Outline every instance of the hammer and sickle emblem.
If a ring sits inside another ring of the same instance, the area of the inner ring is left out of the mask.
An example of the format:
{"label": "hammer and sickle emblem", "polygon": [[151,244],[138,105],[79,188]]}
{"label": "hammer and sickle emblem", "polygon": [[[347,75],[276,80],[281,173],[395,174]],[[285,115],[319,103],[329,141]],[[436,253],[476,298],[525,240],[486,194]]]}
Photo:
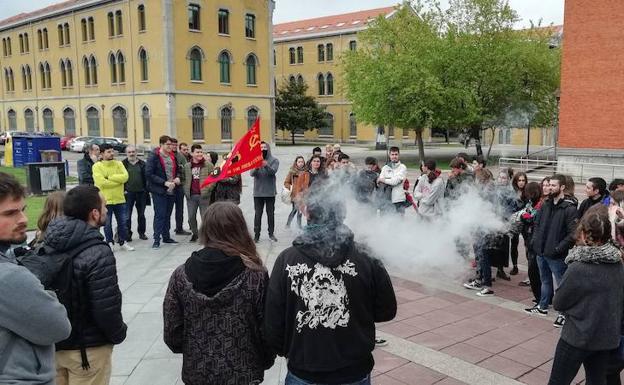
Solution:
{"label": "hammer and sickle emblem", "polygon": [[258,134],[255,134],[251,136],[249,140],[249,145],[251,149],[252,149],[258,145],[260,144],[260,139]]}

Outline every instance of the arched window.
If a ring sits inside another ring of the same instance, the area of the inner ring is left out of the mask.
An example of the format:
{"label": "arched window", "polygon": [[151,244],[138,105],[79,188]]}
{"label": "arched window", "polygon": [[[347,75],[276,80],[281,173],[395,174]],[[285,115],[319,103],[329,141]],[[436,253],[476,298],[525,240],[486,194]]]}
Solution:
{"label": "arched window", "polygon": [[317,78],[318,82],[318,95],[323,96],[321,95],[325,95],[325,80],[323,74],[318,74]]}
{"label": "arched window", "polygon": [[289,78],[289,83],[293,83],[293,85],[296,81],[296,77],[293,75],[292,74]]}
{"label": "arched window", "polygon": [[49,63],[46,62],[45,65],[45,73],[46,87],[47,89],[51,89],[51,69]]}
{"label": "arched window", "polygon": [[330,113],[326,113],[325,122],[325,127],[322,127],[319,131],[319,135],[324,136],[329,136],[333,137],[334,129],[334,118],[332,114]]}
{"label": "arched window", "polygon": [[62,87],[67,87],[66,69],[65,62],[62,60],[60,64],[60,68],[62,83]]}
{"label": "arched window", "polygon": [[40,71],[41,87],[42,89],[46,89],[46,78],[45,67],[43,63],[40,63],[39,70]]}
{"label": "arched window", "polygon": [[327,61],[333,61],[333,45],[332,43],[328,43],[326,46],[326,51]]}
{"label": "arched window", "polygon": [[302,75],[298,75],[297,78],[297,82],[299,85],[303,85],[304,83],[304,79]]}
{"label": "arched window", "polygon": [[89,17],[88,20],[89,39],[89,40],[93,41],[95,40],[95,36],[94,19],[93,17]]}
{"label": "arched window", "polygon": [[146,50],[142,47],[139,51],[140,73],[141,77],[141,81],[147,81],[148,79],[148,59]]}
{"label": "arched window", "polygon": [[66,73],[67,82],[67,86],[69,87],[73,87],[73,71],[72,64],[71,60],[67,59],[66,67],[67,75]]}
{"label": "arched window", "polygon": [[149,108],[145,105],[142,109],[141,113],[143,126],[143,136],[144,140],[149,140],[151,136],[150,114]]}
{"label": "arched window", "polygon": [[319,44],[317,47],[318,53],[318,61],[321,62],[325,61],[325,47],[323,44]]}
{"label": "arched window", "polygon": [[91,79],[90,66],[89,59],[85,56],[83,59],[83,65],[84,69],[83,70],[85,78],[85,85],[91,85]]}
{"label": "arched window", "polygon": [[327,85],[326,90],[326,94],[329,95],[333,95],[334,91],[333,75],[330,73],[328,73],[326,77]]}
{"label": "arched window", "polygon": [[57,27],[58,36],[59,46],[61,47],[65,45],[64,40],[64,35],[63,26],[59,24]]}
{"label": "arched window", "polygon": [[94,56],[91,56],[90,60],[91,80],[91,84],[93,85],[97,85],[98,83],[97,68],[97,64],[96,60]]}
{"label": "arched window", "polygon": [[33,110],[29,108],[24,111],[24,115],[26,127],[27,132],[33,132],[35,131],[34,126],[34,115]]}
{"label": "arched window", "polygon": [[9,37],[6,39],[7,43],[7,56],[11,56],[12,54],[12,49],[11,38]]}
{"label": "arched window", "polygon": [[26,89],[28,90],[32,90],[32,74],[31,69],[29,65],[26,65],[25,67],[26,81]]}
{"label": "arched window", "polygon": [[16,112],[12,109],[10,109],[7,114],[8,118],[8,126],[9,130],[16,130],[17,128],[17,116]]}
{"label": "arched window", "polygon": [[63,117],[64,123],[65,135],[74,135],[76,134],[75,123],[75,114],[74,110],[68,107],[63,110]]}
{"label": "arched window", "polygon": [[199,48],[193,48],[190,52],[189,58],[190,60],[190,77],[191,81],[202,81],[202,60],[203,56]]}
{"label": "arched window", "polygon": [[201,106],[196,106],[192,108],[192,134],[193,140],[204,140],[204,110]]}
{"label": "arched window", "polygon": [[37,32],[38,49],[41,50],[43,49],[43,43],[42,30],[39,29]]}
{"label": "arched window", "polygon": [[7,45],[7,39],[5,38],[2,39],[3,49],[3,55],[4,57],[8,56]]}
{"label": "arched window", "polygon": [[295,49],[296,48],[292,47],[290,48],[289,49],[289,63],[291,64],[295,64],[296,62],[296,56]]}
{"label": "arched window", "polygon": [[88,36],[87,19],[83,19],[85,18],[81,19],[81,25],[82,41],[84,42],[88,41]]}
{"label": "arched window", "polygon": [[47,28],[45,28],[41,31],[43,31],[43,48],[48,50],[49,46],[48,32]]}
{"label": "arched window", "polygon": [[107,16],[108,20],[108,31],[109,37],[111,37],[115,36],[114,25],[114,16],[113,12],[109,12]]}
{"label": "arched window", "polygon": [[25,66],[22,66],[22,78],[23,90],[26,91],[27,89],[26,71],[26,70]]}
{"label": "arched window", "polygon": [[120,51],[117,56],[117,64],[119,72],[119,77],[118,75],[119,83],[125,83],[125,60],[124,56]]}
{"label": "arched window", "polygon": [[64,25],[64,33],[65,37],[64,39],[65,45],[70,45],[71,43],[70,34],[70,30],[69,25],[70,24],[66,23]]}
{"label": "arched window", "polygon": [[14,82],[14,75],[12,69],[12,68],[9,67],[7,71],[7,90],[12,92],[15,91]]}
{"label": "arched window", "polygon": [[29,42],[28,33],[24,33],[23,36],[23,52],[26,53],[30,52],[29,46]]}
{"label": "arched window", "polygon": [[258,117],[258,110],[254,108],[249,108],[247,112],[247,119],[248,131],[253,126],[255,122]]}
{"label": "arched window", "polygon": [[115,13],[116,25],[116,36],[123,35],[123,25],[122,14],[121,10],[117,10]]}
{"label": "arched window", "polygon": [[118,80],[117,75],[117,69],[116,58],[115,56],[112,52],[109,56],[109,60],[111,79],[111,83],[113,84],[117,84]]}
{"label": "arched window", "polygon": [[99,111],[94,107],[89,107],[86,112],[87,119],[88,133],[89,136],[100,136],[100,128]]}
{"label": "arched window", "polygon": [[232,140],[232,111],[230,107],[225,107],[221,109],[221,140]]}
{"label": "arched window", "polygon": [[223,83],[230,83],[230,55],[226,52],[225,51],[220,54],[219,58],[220,74],[220,82]]}
{"label": "arched window", "polygon": [[303,48],[304,47],[301,46],[297,47],[297,63],[302,64],[304,61],[304,53]]}
{"label": "arched window", "polygon": [[18,39],[19,39],[20,53],[24,53],[24,46],[23,35],[21,34],[19,34]]}
{"label": "arched window", "polygon": [[256,68],[257,62],[256,57],[252,54],[251,54],[247,57],[246,64],[247,85],[255,85],[257,84],[256,79]]}
{"label": "arched window", "polygon": [[137,7],[138,17],[138,25],[139,31],[145,31],[146,29],[146,25],[145,6],[142,4]]}
{"label": "arched window", "polygon": [[54,132],[54,124],[53,113],[51,109],[47,108],[45,108],[42,113],[43,117],[44,131],[47,132]]}
{"label": "arched window", "polygon": [[357,122],[354,113],[350,113],[349,117],[350,137],[355,138],[357,137]]}
{"label": "arched window", "polygon": [[127,121],[127,113],[125,109],[120,106],[116,106],[112,111],[114,131],[114,136],[118,138],[128,138]]}

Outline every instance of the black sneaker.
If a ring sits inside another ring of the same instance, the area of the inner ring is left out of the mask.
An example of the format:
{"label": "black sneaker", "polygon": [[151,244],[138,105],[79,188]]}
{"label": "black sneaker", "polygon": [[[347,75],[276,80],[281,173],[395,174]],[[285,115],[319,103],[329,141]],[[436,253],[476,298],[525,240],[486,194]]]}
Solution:
{"label": "black sneaker", "polygon": [[154,241],[153,246],[152,244],[152,249],[159,249],[160,247],[160,242],[158,241]]}
{"label": "black sneaker", "polygon": [[475,279],[467,283],[464,283],[463,286],[468,289],[473,290],[481,290],[482,288],[480,281]]}
{"label": "black sneaker", "polygon": [[130,236],[127,237],[129,238],[125,241],[128,242],[132,242],[132,237]]}
{"label": "black sneaker", "polygon": [[277,238],[272,234],[270,234],[269,237],[270,240],[274,242],[278,242]]}
{"label": "black sneaker", "polygon": [[493,296],[494,294],[494,290],[493,292],[490,288],[484,287],[484,288],[476,293],[477,296],[485,297],[488,296]]}
{"label": "black sneaker", "polygon": [[565,322],[565,316],[561,314],[559,314],[553,324],[553,326],[557,328],[561,328],[564,326]]}
{"label": "black sneaker", "polygon": [[144,240],[148,240],[148,237],[144,234],[140,234],[139,237],[139,239]]}
{"label": "black sneaker", "polygon": [[529,308],[524,309],[526,313],[533,314],[542,316],[546,316],[548,315],[548,311],[546,310],[542,310],[537,304],[535,307]]}
{"label": "black sneaker", "polygon": [[504,280],[509,281],[511,280],[510,276],[507,275],[504,271],[500,270],[498,270],[496,274],[496,277]]}
{"label": "black sneaker", "polygon": [[375,339],[375,347],[383,347],[388,345],[388,344],[387,340],[377,337]]}
{"label": "black sneaker", "polygon": [[198,236],[195,234],[193,234],[192,238],[191,236],[190,242],[196,242],[198,240]]}
{"label": "black sneaker", "polygon": [[163,239],[163,241],[162,242],[166,244],[178,244],[179,242],[171,238],[167,239]]}
{"label": "black sneaker", "polygon": [[517,266],[513,266],[513,267],[509,274],[512,275],[516,275],[520,272],[519,271]]}
{"label": "black sneaker", "polygon": [[176,230],[175,233],[177,235],[190,235],[193,233],[183,230],[183,229],[181,230]]}
{"label": "black sneaker", "polygon": [[518,283],[518,286],[525,287],[529,287],[530,285],[530,280],[528,279],[526,279]]}

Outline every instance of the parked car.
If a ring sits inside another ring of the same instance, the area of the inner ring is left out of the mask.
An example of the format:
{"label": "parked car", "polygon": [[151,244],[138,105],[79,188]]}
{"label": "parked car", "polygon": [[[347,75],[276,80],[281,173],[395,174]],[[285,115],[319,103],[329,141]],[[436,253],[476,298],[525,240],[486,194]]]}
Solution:
{"label": "parked car", "polygon": [[79,136],[81,137],[76,137],[72,139],[69,145],[70,147],[70,151],[75,152],[83,152],[85,147],[85,142],[91,139],[92,139],[92,137],[86,136]]}
{"label": "parked car", "polygon": [[123,143],[120,139],[112,137],[94,137],[84,143],[87,149],[91,144],[96,144],[100,145],[105,143],[112,145],[114,150],[120,152],[125,152],[127,144]]}
{"label": "parked car", "polygon": [[60,141],[61,150],[70,150],[69,145],[72,139],[75,138],[75,135],[66,135],[68,136],[63,136]]}

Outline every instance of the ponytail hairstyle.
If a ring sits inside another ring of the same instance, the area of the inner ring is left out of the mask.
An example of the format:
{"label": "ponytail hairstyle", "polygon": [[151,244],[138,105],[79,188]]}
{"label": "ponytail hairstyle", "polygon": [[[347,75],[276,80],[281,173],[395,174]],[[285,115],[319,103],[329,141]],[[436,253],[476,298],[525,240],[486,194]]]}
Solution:
{"label": "ponytail hairstyle", "polygon": [[595,205],[588,209],[581,219],[577,228],[576,235],[577,244],[583,244],[589,246],[600,246],[606,244],[612,239],[611,226],[611,222],[609,218],[608,208],[601,204]]}
{"label": "ponytail hairstyle", "polygon": [[438,176],[436,172],[437,165],[434,159],[427,159],[424,163],[424,165],[429,171],[427,175],[428,178],[428,182],[431,184]]}

